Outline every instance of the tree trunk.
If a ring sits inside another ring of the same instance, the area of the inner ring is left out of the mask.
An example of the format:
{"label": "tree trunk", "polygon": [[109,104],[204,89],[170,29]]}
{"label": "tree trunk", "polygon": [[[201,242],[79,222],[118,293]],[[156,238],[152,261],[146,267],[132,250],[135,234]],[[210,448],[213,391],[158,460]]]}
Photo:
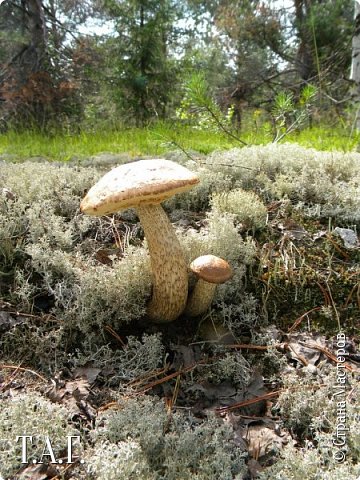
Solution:
{"label": "tree trunk", "polygon": [[299,75],[302,80],[306,81],[313,77],[316,73],[313,55],[313,34],[309,29],[307,23],[310,13],[311,4],[310,4],[309,0],[294,0],[295,14],[298,33],[299,44],[297,52],[295,65]]}
{"label": "tree trunk", "polygon": [[39,0],[22,0],[21,3],[22,14],[21,19],[21,29],[24,39],[24,44],[22,48],[7,65],[11,67],[16,65],[19,72],[19,76],[26,80],[30,74],[42,70],[45,62],[47,42],[47,33],[42,2]]}
{"label": "tree trunk", "polygon": [[355,126],[356,130],[360,130],[360,117],[359,113],[360,97],[360,3],[356,0],[355,0],[354,17],[354,25],[355,23],[354,34],[352,40],[352,62],[351,66],[350,79],[354,82],[352,92],[353,100],[357,107],[356,109]]}
{"label": "tree trunk", "polygon": [[32,122],[42,127],[46,120],[44,114],[46,90],[51,84],[50,76],[47,72],[48,68],[47,55],[47,31],[43,5],[41,0],[21,0],[18,5],[19,13],[19,30],[22,35],[22,42],[18,44],[18,50],[5,66],[1,80],[0,91],[0,96],[3,100],[3,109],[2,121],[5,127],[9,121],[15,124]]}

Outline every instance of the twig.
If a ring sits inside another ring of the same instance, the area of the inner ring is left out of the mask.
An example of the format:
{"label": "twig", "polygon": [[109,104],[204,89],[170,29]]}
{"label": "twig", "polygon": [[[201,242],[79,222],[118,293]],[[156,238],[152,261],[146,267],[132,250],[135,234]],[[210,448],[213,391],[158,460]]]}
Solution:
{"label": "twig", "polygon": [[204,107],[208,112],[214,120],[215,122],[223,131],[225,133],[230,137],[234,139],[245,146],[248,146],[248,143],[247,143],[235,135],[223,125],[211,108],[206,105]]}
{"label": "twig", "polygon": [[119,335],[108,325],[107,325],[103,328],[107,331],[117,340],[118,340],[120,344],[124,347],[126,346],[126,345]]}
{"label": "twig", "polygon": [[319,388],[327,384],[320,384],[318,385],[312,385],[300,387],[293,387],[285,388],[278,390],[259,396],[240,402],[238,402],[232,405],[224,407],[220,407],[215,410],[219,413],[223,413],[227,412],[250,405],[275,397],[287,391],[295,391],[303,388],[308,389],[314,389]]}
{"label": "twig", "polygon": [[232,345],[227,345],[227,347],[232,348],[245,349],[262,350],[266,350],[270,347],[267,345],[261,345],[243,344],[230,344]]}
{"label": "twig", "polygon": [[185,368],[168,375],[162,378],[152,382],[146,385],[136,392],[139,393],[143,393],[155,387],[156,386],[166,382],[182,374],[192,370],[192,369],[196,368],[197,364],[192,366],[188,367]]}
{"label": "twig", "polygon": [[63,468],[62,472],[50,478],[50,480],[59,480],[64,478],[64,473],[74,466],[75,464],[79,463],[79,459],[77,459],[72,462],[73,463],[68,464]]}
{"label": "twig", "polygon": [[12,365],[8,365],[0,364],[0,369],[11,369],[23,371],[28,372],[36,376],[42,380],[47,383],[48,381],[47,379],[36,372],[30,369],[23,367]]}
{"label": "twig", "polygon": [[[358,290],[358,296],[359,298],[360,284],[355,284],[348,296],[344,305],[344,309],[346,309],[348,306],[356,289]],[[360,308],[360,304],[359,302],[359,306]]]}
{"label": "twig", "polygon": [[200,165],[211,166],[222,166],[234,168],[243,168],[241,169],[254,170],[252,171],[258,170],[252,167],[249,167],[241,165],[234,165],[230,164],[222,163],[217,162],[216,164],[210,164],[206,162],[196,162],[200,164]]}
{"label": "twig", "polygon": [[[331,351],[326,348],[316,344],[310,344],[303,342],[299,342],[299,343],[308,348],[314,349],[319,351],[323,353],[326,357],[335,363],[339,362],[338,361],[336,356]],[[350,365],[345,363],[344,366],[348,371],[353,372],[357,371],[357,369],[355,369]]]}
{"label": "twig", "polygon": [[144,383],[145,379],[147,381],[153,377],[157,377],[162,374],[166,373],[169,367],[167,364],[165,367],[149,373],[145,375],[138,377],[127,384],[128,386],[132,386],[133,387],[140,384]]}
{"label": "twig", "polygon": [[288,333],[292,333],[300,324],[302,321],[306,316],[314,311],[322,310],[320,309],[322,308],[318,306],[316,307],[315,307],[306,312],[296,319],[293,325],[288,329]]}
{"label": "twig", "polygon": [[232,405],[224,407],[220,407],[216,408],[217,413],[222,413],[231,411],[239,408],[257,403],[261,401],[267,400],[271,398],[275,397],[279,395],[287,389],[282,389],[272,392],[270,392],[266,394],[252,398],[253,399],[243,400],[245,401],[235,403]]}
{"label": "twig", "polygon": [[172,379],[190,371],[193,370],[200,365],[204,364],[204,363],[209,360],[204,360],[189,366],[190,367],[185,367],[179,370],[160,379],[154,381],[146,385],[137,391],[137,393],[143,393],[155,387],[156,386],[166,382]]}
{"label": "twig", "polygon": [[339,331],[341,331],[340,319],[339,314],[336,307],[335,303],[333,299],[331,291],[327,281],[325,279],[326,288],[327,286],[329,296],[331,303],[333,309],[335,314],[338,326]]}

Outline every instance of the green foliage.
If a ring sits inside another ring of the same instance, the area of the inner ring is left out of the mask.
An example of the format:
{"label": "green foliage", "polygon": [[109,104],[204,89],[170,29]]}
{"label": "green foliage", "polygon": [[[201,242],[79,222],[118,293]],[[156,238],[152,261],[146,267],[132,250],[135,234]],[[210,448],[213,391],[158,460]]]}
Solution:
{"label": "green foliage", "polygon": [[276,143],[284,138],[292,132],[301,128],[309,118],[311,106],[317,93],[317,89],[308,83],[300,92],[297,104],[294,100],[294,95],[290,92],[283,91],[278,93],[275,97],[272,109],[272,115],[275,127],[273,142]]}
{"label": "green foliage", "polygon": [[115,2],[111,0],[107,0],[105,4],[115,21],[118,39],[115,49],[117,57],[115,62],[116,72],[113,81],[116,87],[116,101],[121,114],[139,125],[143,125],[152,118],[165,118],[167,105],[171,99],[171,86],[175,83],[176,75],[175,61],[169,58],[168,49],[173,40],[175,19],[179,17],[179,8],[170,0],[164,0],[160,2],[152,0],[133,0],[129,2]]}
{"label": "green foliage", "polygon": [[[60,452],[67,448],[67,435],[79,435],[78,431],[67,423],[68,412],[64,407],[52,403],[40,395],[34,393],[18,394],[15,398],[1,399],[0,420],[0,447],[1,453],[0,476],[12,479],[21,466],[22,453],[21,446],[21,440],[16,441],[16,437],[22,435],[33,435],[33,444],[32,448],[28,445],[27,451],[30,463],[33,459],[39,460],[46,448],[45,437],[49,437],[56,458],[60,458]],[[78,454],[81,452],[73,452]]]}
{"label": "green foliage", "polygon": [[219,107],[209,90],[209,86],[203,73],[193,73],[185,84],[185,95],[180,109],[178,112],[178,118],[185,120],[191,120],[198,128],[207,129],[216,133],[222,133],[226,135],[231,139],[241,144],[246,144],[243,140],[237,136],[231,123],[231,115],[224,114]]}
{"label": "green foliage", "polygon": [[[179,145],[196,158],[197,152],[208,154],[218,150],[225,150],[233,148],[239,145],[238,141],[222,133],[215,133],[211,130],[198,128],[177,123],[158,123],[146,128],[126,128],[120,124],[114,125],[111,120],[110,123],[104,123],[99,130],[82,131],[77,134],[69,135],[59,134],[50,136],[34,131],[20,132],[10,131],[0,135],[0,155],[11,160],[37,158],[41,157],[50,160],[80,162],[103,152],[109,152],[122,155],[123,159],[118,161],[128,161],[134,157],[151,155],[155,156],[171,154],[175,150],[179,153]],[[286,136],[286,141],[297,143],[306,147],[333,151],[337,150],[345,152],[355,150],[360,140],[360,134],[355,132],[351,135],[343,125],[329,128],[325,125],[291,132]],[[249,145],[268,144],[272,137],[272,128],[266,122],[254,127],[254,118],[255,113],[247,120],[242,137]]]}
{"label": "green foliage", "polygon": [[[308,14],[305,19],[305,23],[309,32],[312,34],[312,40],[316,43],[317,55],[320,66],[320,74],[326,77],[331,73],[334,77],[342,74],[342,72],[350,67],[351,59],[351,50],[349,47],[353,33],[353,2],[350,0],[335,0],[330,2],[315,2],[311,4]],[[330,72],[326,72],[330,67]]]}

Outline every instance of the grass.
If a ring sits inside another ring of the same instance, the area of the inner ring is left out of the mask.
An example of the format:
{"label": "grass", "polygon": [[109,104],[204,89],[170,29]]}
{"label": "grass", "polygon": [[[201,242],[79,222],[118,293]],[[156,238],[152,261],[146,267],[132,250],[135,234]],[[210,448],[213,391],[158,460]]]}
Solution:
{"label": "grass", "polygon": [[[74,158],[85,158],[102,152],[125,153],[132,157],[161,155],[168,151],[181,148],[187,151],[195,151],[205,154],[218,150],[225,150],[240,146],[236,141],[223,134],[207,130],[200,130],[192,127],[167,123],[161,123],[145,128],[129,128],[102,130],[92,132],[84,131],[77,134],[63,134],[48,135],[30,130],[19,133],[12,131],[0,135],[0,155],[7,155],[20,160],[38,156],[57,161],[67,161]],[[331,150],[350,151],[356,149],[360,141],[360,133],[351,135],[348,129],[341,127],[334,127],[317,126],[299,131],[286,136],[284,142],[295,142],[307,147],[311,147],[321,150]],[[241,135],[242,139],[249,144],[266,144],[272,141],[265,128],[250,129]]]}

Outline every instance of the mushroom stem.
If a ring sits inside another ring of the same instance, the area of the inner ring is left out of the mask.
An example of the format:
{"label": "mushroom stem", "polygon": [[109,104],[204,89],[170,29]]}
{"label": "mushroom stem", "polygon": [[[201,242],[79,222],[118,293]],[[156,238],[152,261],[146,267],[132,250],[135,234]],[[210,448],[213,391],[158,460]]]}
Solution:
{"label": "mushroom stem", "polygon": [[173,321],[180,316],[184,309],[186,304],[188,292],[188,280],[187,267],[182,248],[171,223],[166,213],[160,204],[153,205],[143,205],[137,206],[137,210],[139,218],[144,230],[149,249],[151,261],[153,280],[153,295],[148,307],[148,315],[155,321],[159,323],[165,323]]}
{"label": "mushroom stem", "polygon": [[192,317],[198,316],[206,312],[211,305],[214,295],[216,287],[216,283],[210,283],[204,280],[199,279],[196,284],[194,289],[191,295],[184,313]]}

